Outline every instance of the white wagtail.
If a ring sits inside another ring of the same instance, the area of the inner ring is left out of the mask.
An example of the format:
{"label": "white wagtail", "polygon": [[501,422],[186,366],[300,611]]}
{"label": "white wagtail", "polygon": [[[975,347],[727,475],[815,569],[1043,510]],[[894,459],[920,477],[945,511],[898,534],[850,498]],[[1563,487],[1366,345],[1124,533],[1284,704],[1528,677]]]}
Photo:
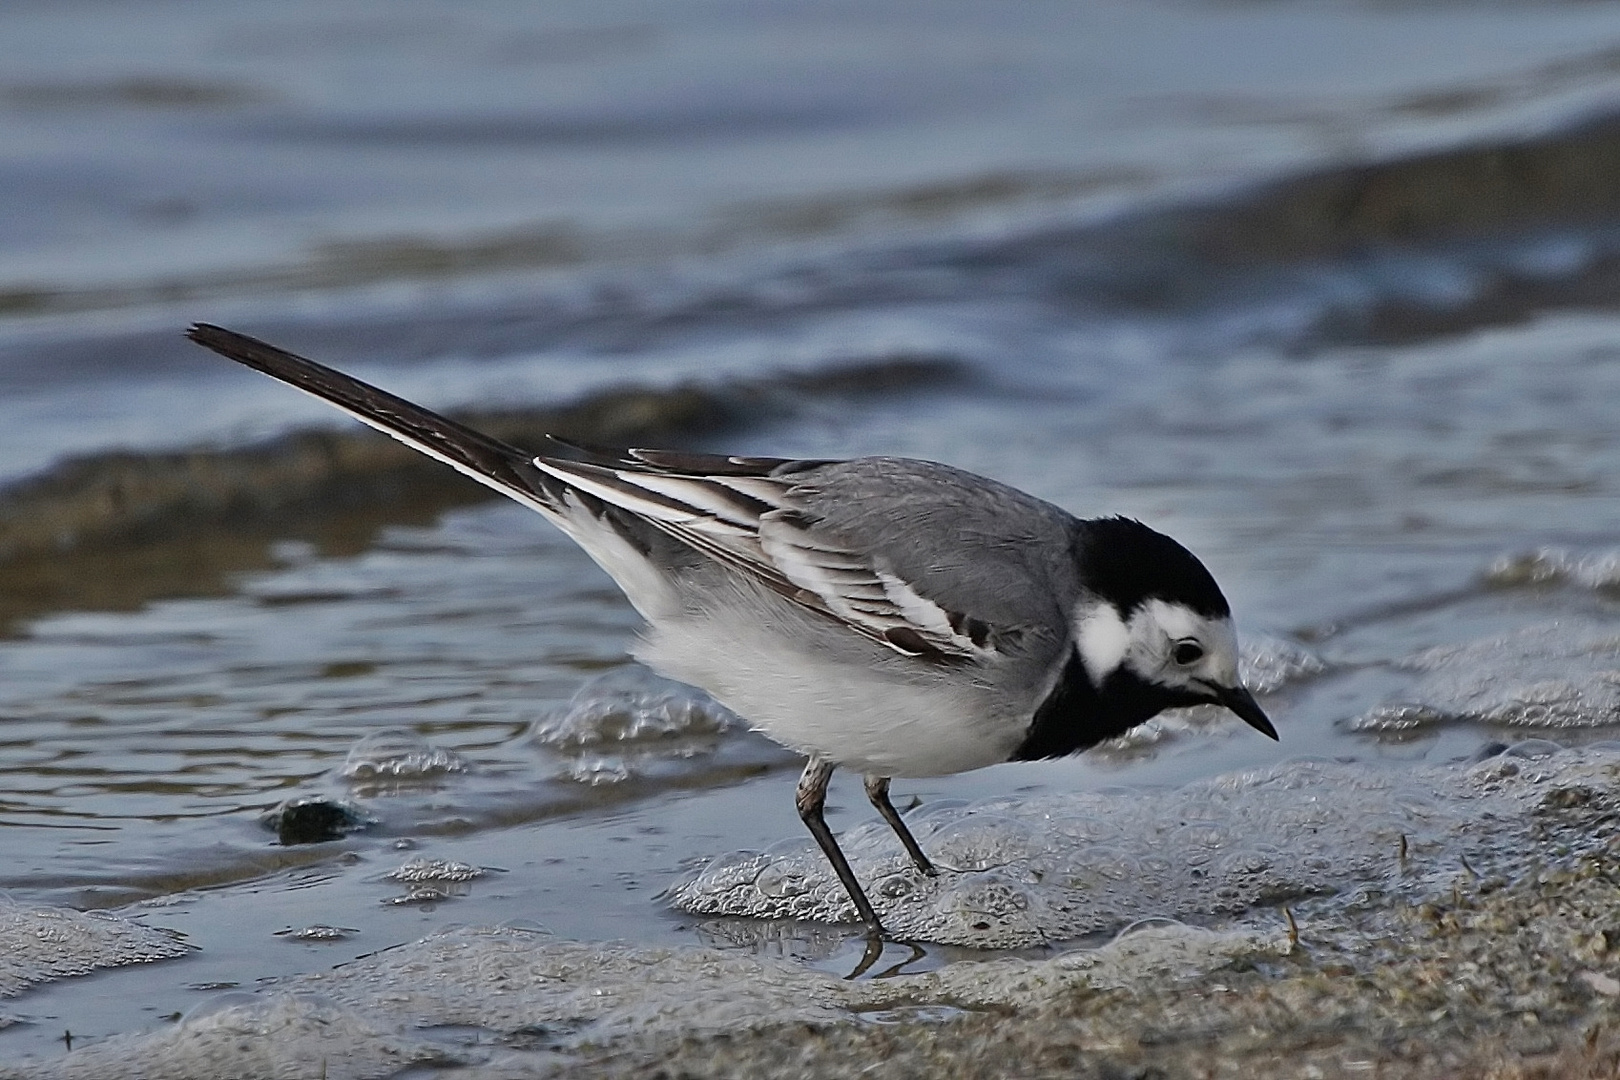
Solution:
{"label": "white wagtail", "polygon": [[648,624],[636,655],[661,673],[704,689],[775,741],[809,757],[796,791],[796,807],[874,936],[882,924],[823,819],[827,782],[840,764],[864,773],[866,794],[923,873],[936,872],[889,799],[890,778],[947,775],[996,763],[1066,756],[1123,733],[1168,708],[1217,703],[1275,740],[1274,727],[1239,679],[1237,645],[1227,601],[1207,569],[1177,541],[1121,516],[1084,520],[1001,483],[936,463],[910,459],[797,460],[638,449],[605,453],[554,440],[544,456],[525,452],[324,366],[223,328],[201,324],[189,329],[191,340],[305,391],[542,514],[572,538],[613,578]]}

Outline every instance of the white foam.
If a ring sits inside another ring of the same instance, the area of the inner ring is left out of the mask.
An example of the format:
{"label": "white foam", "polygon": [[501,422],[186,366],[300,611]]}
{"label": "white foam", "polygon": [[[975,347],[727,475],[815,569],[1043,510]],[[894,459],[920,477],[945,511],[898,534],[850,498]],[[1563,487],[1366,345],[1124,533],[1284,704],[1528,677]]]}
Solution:
{"label": "white foam", "polygon": [[1557,729],[1600,727],[1620,723],[1620,634],[1612,624],[1572,616],[1527,626],[1503,635],[1425,650],[1400,664],[1421,674],[1415,685],[1404,690],[1399,699],[1380,704],[1351,722],[1352,731],[1402,731],[1454,721],[1471,721],[1510,726]]}
{"label": "white foam", "polygon": [[0,996],[13,996],[38,983],[89,973],[99,969],[184,956],[192,948],[172,935],[111,913],[98,911],[82,912],[60,907],[26,906],[0,897],[0,984]]}
{"label": "white foam", "polygon": [[[1178,790],[1075,793],[922,808],[907,818],[918,841],[942,870],[936,878],[917,873],[884,823],[871,821],[846,833],[840,843],[886,925],[900,939],[987,948],[1011,948],[1072,940],[1148,917],[1218,917],[1334,893],[1399,873],[1398,851],[1424,852],[1424,866],[1457,866],[1459,857],[1484,858],[1507,841],[1501,820],[1523,821],[1528,808],[1558,781],[1558,768],[1502,774],[1440,767],[1401,773],[1330,761],[1301,760],[1195,783]],[[673,906],[693,914],[837,922],[854,921],[853,906],[819,850],[810,842],[785,841],[763,852],[734,852],[719,856],[670,888]],[[1573,750],[1549,759],[1578,772],[1586,759]],[[1615,751],[1596,748],[1586,754],[1613,761]]]}

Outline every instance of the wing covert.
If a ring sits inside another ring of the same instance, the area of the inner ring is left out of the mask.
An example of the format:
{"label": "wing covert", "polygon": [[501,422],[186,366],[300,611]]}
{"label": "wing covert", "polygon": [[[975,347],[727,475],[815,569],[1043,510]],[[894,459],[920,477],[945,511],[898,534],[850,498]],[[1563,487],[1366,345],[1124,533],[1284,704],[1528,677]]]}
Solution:
{"label": "wing covert", "polygon": [[557,479],[623,509],[731,569],[748,576],[802,607],[832,618],[854,632],[902,654],[942,661],[984,660],[996,655],[998,644],[1020,633],[1019,626],[999,626],[934,601],[880,552],[861,549],[825,527],[821,516],[804,508],[803,497],[814,488],[817,469],[834,463],[720,457],[721,466],[698,474],[681,468],[710,463],[706,456],[632,450],[614,464],[535,458],[534,466]]}

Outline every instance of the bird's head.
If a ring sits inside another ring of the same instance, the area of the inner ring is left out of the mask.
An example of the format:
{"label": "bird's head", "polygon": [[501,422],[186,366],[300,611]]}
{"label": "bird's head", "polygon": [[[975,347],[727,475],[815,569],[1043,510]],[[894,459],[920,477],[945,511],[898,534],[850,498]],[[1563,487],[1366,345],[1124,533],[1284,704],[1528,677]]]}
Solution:
{"label": "bird's head", "polygon": [[1074,613],[1075,650],[1094,687],[1139,722],[1166,708],[1208,703],[1225,707],[1260,732],[1276,740],[1276,730],[1239,677],[1237,641],[1228,604],[1207,568],[1178,542],[1132,519],[1112,518],[1089,522],[1080,554],[1087,594]]}

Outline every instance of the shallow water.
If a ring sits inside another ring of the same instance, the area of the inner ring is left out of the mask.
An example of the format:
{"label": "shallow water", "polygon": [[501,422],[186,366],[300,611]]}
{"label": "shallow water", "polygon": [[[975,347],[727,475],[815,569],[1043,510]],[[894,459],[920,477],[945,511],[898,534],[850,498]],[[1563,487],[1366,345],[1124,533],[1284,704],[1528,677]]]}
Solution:
{"label": "shallow water", "polygon": [[[58,981],[9,1002],[0,1055],[50,1061],[64,1044],[155,1026],[220,991],[326,968],[453,924],[540,924],[566,940],[713,945],[848,972],[861,952],[845,927],[681,915],[662,894],[714,856],[804,844],[790,798],[797,762],[704,701],[646,684],[626,660],[637,622],[607,578],[536,516],[380,457],[319,405],[187,346],[178,333],[192,319],[220,321],[329,361],[426,403],[549,425],[563,404],[582,436],[644,433],[716,450],[824,456],[880,452],[936,458],[1009,481],[1077,512],[1139,515],[1199,551],[1228,591],[1255,661],[1274,651],[1312,660],[1267,688],[1281,745],[1209,716],[1174,717],[1082,758],[896,785],[899,803],[1166,789],[1309,755],[1388,771],[1471,760],[1492,742],[1612,737],[1620,455],[1620,325],[1612,300],[1620,190],[1586,180],[1612,161],[1620,18],[1588,5],[1026,5],[992,20],[975,5],[879,8],[676,6],[658,14],[567,6],[531,11],[356,3],[335,7],[170,4],[97,21],[45,4],[0,13],[0,192],[23,212],[0,231],[0,521],[8,632],[0,641],[1,884],[19,904],[113,909],[194,946],[183,959]],[[259,818],[285,799],[348,801],[369,826],[326,844],[283,846]],[[487,869],[429,896],[385,875],[416,857]],[[409,733],[401,770],[344,770],[386,731]],[[884,958],[914,973],[973,958],[974,950],[934,945]],[[835,828],[867,820],[858,783],[834,786]],[[592,396],[626,385],[651,391],[636,405]],[[314,444],[276,439],[308,424],[335,433]]]}

